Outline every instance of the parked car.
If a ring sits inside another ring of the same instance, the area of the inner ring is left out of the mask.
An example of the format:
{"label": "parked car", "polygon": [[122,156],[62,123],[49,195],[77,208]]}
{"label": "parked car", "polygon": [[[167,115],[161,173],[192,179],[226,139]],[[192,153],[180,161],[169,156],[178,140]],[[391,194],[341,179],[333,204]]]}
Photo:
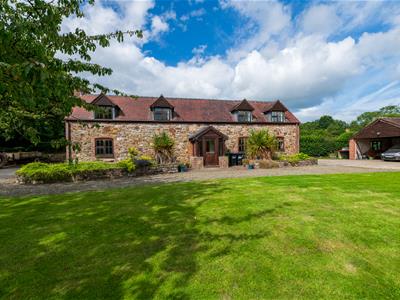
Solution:
{"label": "parked car", "polygon": [[381,154],[381,159],[387,161],[391,160],[392,161],[400,161],[400,145],[397,145],[390,148],[386,151]]}

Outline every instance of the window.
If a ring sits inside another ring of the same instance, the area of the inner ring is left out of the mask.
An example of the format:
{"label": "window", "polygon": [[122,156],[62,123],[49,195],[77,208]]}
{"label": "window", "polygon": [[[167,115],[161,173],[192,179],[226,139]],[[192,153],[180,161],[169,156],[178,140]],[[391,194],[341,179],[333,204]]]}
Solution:
{"label": "window", "polygon": [[267,120],[270,122],[280,123],[285,122],[285,115],[283,111],[272,111],[267,114]]}
{"label": "window", "polygon": [[252,115],[251,111],[238,111],[237,114],[237,121],[240,122],[251,122],[252,120]]}
{"label": "window", "polygon": [[382,147],[382,145],[381,141],[372,141],[371,144],[371,149],[375,151],[381,151]]}
{"label": "window", "polygon": [[277,150],[281,152],[284,152],[285,151],[284,142],[284,138],[282,137],[277,137]]}
{"label": "window", "polygon": [[94,115],[95,117],[95,119],[114,119],[115,117],[115,111],[114,107],[110,106],[100,106],[99,105],[100,109],[99,111],[95,111]]}
{"label": "window", "polygon": [[167,121],[171,120],[172,113],[171,109],[167,108],[157,108],[157,107],[153,109],[154,119],[156,121]]}
{"label": "window", "polygon": [[95,142],[95,151],[96,157],[112,157],[114,156],[113,149],[113,140],[111,139],[96,139]]}
{"label": "window", "polygon": [[238,147],[238,151],[241,152],[245,152],[246,150],[247,137],[239,137]]}

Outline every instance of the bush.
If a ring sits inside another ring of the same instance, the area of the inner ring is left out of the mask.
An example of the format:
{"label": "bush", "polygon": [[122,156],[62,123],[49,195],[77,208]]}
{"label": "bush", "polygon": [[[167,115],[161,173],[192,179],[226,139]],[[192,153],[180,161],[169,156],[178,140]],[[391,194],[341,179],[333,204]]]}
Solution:
{"label": "bush", "polygon": [[159,134],[155,134],[153,137],[153,149],[156,155],[156,161],[161,164],[171,162],[173,161],[173,150],[175,142],[174,141],[166,132],[163,132]]}
{"label": "bush", "polygon": [[30,163],[24,166],[15,173],[19,176],[22,177],[24,182],[33,182],[35,181],[49,183],[53,182],[68,181],[72,181],[75,176],[80,175],[84,175],[91,172],[96,171],[116,169],[125,169],[129,171],[125,166],[117,164],[101,162],[84,162],[77,164],[60,163],[54,164],[43,163],[37,162],[33,162],[35,163]]}
{"label": "bush", "polygon": [[278,158],[281,160],[286,161],[290,163],[291,164],[296,164],[300,161],[308,160],[312,158],[307,154],[303,153],[297,153],[299,154],[289,155],[283,155]]}
{"label": "bush", "polygon": [[130,173],[133,172],[136,168],[135,164],[132,159],[128,158],[129,159],[122,160],[117,163],[117,166],[122,168]]}

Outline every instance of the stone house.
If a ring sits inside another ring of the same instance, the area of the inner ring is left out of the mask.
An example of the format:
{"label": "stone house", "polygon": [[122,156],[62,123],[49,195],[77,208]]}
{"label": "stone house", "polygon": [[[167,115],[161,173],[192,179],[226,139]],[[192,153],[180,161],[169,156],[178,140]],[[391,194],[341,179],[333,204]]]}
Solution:
{"label": "stone house", "polygon": [[198,99],[193,99],[157,97],[133,97],[98,95],[85,95],[81,96],[84,101],[102,107],[101,111],[97,112],[89,111],[79,107],[74,108],[72,113],[66,120],[66,138],[73,143],[79,143],[81,149],[77,154],[67,150],[67,158],[72,158],[76,155],[80,161],[106,160],[117,161],[127,158],[129,147],[135,147],[144,154],[153,156],[152,141],[154,134],[165,131],[175,140],[174,153],[179,162],[190,162],[193,167],[214,166],[227,166],[226,153],[244,153],[246,145],[246,140],[251,130],[266,129],[277,137],[279,144],[279,151],[288,154],[299,153],[299,120],[279,101],[270,102],[241,100],[243,101]]}

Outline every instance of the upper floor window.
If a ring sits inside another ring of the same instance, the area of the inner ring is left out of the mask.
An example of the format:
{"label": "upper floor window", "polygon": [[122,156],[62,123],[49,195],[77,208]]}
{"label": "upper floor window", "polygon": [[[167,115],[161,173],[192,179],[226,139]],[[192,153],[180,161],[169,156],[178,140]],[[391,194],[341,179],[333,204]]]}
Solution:
{"label": "upper floor window", "polygon": [[280,123],[285,122],[285,113],[282,111],[272,111],[267,113],[267,120],[270,122]]}
{"label": "upper floor window", "polygon": [[97,111],[95,111],[94,115],[95,119],[114,119],[115,117],[115,108],[111,106],[99,106],[100,109]]}
{"label": "upper floor window", "polygon": [[111,139],[96,139],[95,142],[95,151],[96,157],[105,157],[105,158],[114,156],[113,147],[113,140]]}
{"label": "upper floor window", "polygon": [[237,111],[237,121],[240,122],[252,122],[252,112],[250,111]]}
{"label": "upper floor window", "polygon": [[165,108],[155,107],[153,110],[153,114],[155,122],[156,121],[167,121],[171,120],[172,116],[172,110],[169,108]]}

